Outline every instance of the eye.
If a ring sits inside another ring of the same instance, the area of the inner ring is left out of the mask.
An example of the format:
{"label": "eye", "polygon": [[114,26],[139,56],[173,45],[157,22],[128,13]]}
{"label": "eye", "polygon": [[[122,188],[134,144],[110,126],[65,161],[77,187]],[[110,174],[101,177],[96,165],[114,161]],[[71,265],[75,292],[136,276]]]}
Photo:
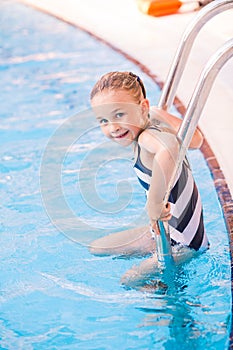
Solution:
{"label": "eye", "polygon": [[122,112],[117,112],[119,113],[116,113],[115,117],[119,119],[120,118],[121,118],[126,114]]}
{"label": "eye", "polygon": [[102,125],[106,125],[108,122],[108,120],[104,118],[100,119],[99,120],[99,124]]}

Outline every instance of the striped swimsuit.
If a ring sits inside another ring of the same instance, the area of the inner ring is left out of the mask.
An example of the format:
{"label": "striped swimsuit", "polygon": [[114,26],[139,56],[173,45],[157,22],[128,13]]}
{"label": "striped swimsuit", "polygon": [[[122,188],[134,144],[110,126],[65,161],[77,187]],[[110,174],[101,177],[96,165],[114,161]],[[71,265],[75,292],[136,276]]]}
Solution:
{"label": "striped swimsuit", "polygon": [[[170,233],[171,243],[172,246],[179,244],[183,246],[187,246],[196,250],[208,248],[209,244],[205,231],[203,221],[203,216],[201,198],[194,180],[187,160],[185,160],[182,165],[175,184],[172,189],[168,200],[171,206],[171,211],[172,217],[168,222],[169,229]],[[138,178],[140,183],[147,192],[149,190],[152,173],[152,171],[143,165],[140,158],[140,147],[138,144],[138,153],[136,161],[134,165],[134,169]],[[155,127],[156,130],[162,131]]]}

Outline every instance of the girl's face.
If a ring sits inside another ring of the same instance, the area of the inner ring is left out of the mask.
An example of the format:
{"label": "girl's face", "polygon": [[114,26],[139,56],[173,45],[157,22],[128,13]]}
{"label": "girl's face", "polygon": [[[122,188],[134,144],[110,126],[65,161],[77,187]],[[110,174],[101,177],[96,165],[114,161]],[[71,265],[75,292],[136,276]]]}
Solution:
{"label": "girl's face", "polygon": [[110,91],[107,90],[95,95],[91,102],[96,118],[100,125],[102,131],[104,135],[123,146],[127,146],[137,139],[142,130],[146,127],[148,121],[149,103],[147,99],[143,99],[137,103],[133,97],[129,93],[124,90]]}

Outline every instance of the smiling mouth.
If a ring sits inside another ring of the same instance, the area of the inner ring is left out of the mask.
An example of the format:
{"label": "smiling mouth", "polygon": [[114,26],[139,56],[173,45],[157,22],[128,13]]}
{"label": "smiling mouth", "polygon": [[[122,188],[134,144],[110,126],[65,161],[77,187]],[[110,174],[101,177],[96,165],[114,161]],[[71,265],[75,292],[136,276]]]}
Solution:
{"label": "smiling mouth", "polygon": [[126,131],[126,132],[120,135],[113,137],[116,139],[121,139],[125,137],[129,132],[130,131]]}

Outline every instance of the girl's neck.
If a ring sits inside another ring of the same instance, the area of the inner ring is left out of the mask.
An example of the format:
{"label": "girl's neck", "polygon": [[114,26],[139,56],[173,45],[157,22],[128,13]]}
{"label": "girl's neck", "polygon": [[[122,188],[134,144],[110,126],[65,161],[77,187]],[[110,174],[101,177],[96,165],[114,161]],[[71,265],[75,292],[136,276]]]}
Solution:
{"label": "girl's neck", "polygon": [[141,132],[148,128],[150,125],[151,127],[151,120],[148,118],[145,122],[143,128],[142,126],[142,131]]}
{"label": "girl's neck", "polygon": [[136,144],[137,144],[139,136],[140,136],[140,134],[150,126],[152,125],[150,119],[148,118],[145,122],[141,129],[141,130],[138,134],[134,141],[134,146],[133,146],[134,148]]}

